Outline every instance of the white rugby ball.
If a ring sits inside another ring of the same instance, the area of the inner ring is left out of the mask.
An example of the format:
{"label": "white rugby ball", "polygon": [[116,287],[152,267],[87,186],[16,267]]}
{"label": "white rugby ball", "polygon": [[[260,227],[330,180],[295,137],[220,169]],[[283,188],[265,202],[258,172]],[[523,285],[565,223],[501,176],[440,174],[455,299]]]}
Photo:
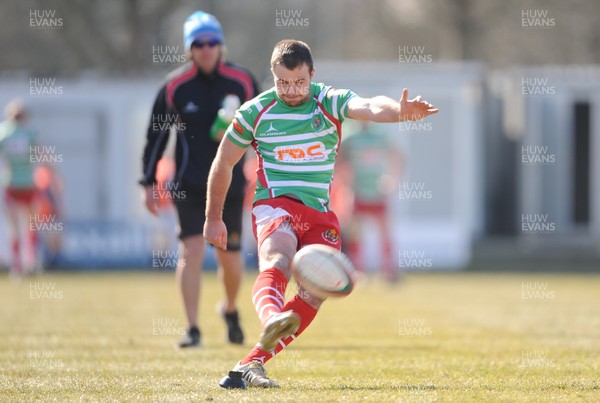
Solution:
{"label": "white rugby ball", "polygon": [[341,252],[334,248],[320,244],[311,244],[300,249],[294,256],[292,264],[293,274],[298,284],[317,296],[322,298],[331,297],[341,297],[349,295],[353,289],[356,276],[354,268],[349,259]]}

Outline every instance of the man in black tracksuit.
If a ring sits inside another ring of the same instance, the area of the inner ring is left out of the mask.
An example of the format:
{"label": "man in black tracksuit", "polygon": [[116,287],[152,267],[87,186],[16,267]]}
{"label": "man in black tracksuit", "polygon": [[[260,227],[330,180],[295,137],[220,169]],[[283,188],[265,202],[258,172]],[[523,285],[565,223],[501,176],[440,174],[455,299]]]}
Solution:
{"label": "man in black tracksuit", "polygon": [[[238,66],[222,61],[223,33],[215,16],[199,11],[188,17],[184,26],[184,41],[186,50],[190,52],[190,62],[171,73],[157,95],[153,109],[143,156],[143,176],[140,182],[144,187],[145,204],[152,214],[157,214],[156,193],[156,168],[166,146],[170,132],[169,127],[173,127],[177,133],[176,152],[176,176],[168,190],[175,190],[172,197],[179,216],[181,246],[177,268],[177,278],[182,294],[189,327],[183,338],[179,343],[179,347],[196,347],[201,345],[201,337],[197,319],[200,284],[200,276],[205,244],[202,234],[205,217],[206,187],[208,174],[224,131],[238,106],[258,94],[256,82],[248,71]],[[245,180],[241,167],[240,163],[234,169],[231,189],[228,194],[223,218],[228,228],[227,251],[215,249],[226,293],[226,300],[221,311],[228,327],[228,338],[231,343],[243,343],[243,333],[239,325],[236,300],[243,270],[240,248],[241,227]]]}

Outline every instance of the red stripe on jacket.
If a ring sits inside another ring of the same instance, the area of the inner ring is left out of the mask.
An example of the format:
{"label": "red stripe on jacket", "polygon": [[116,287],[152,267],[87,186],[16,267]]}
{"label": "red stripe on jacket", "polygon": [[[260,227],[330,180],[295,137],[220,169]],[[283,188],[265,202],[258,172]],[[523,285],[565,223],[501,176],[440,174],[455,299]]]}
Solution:
{"label": "red stripe on jacket", "polygon": [[191,65],[191,69],[187,70],[167,83],[166,90],[166,97],[167,105],[174,111],[174,95],[175,91],[180,85],[196,76],[197,72],[197,66],[192,61]]}

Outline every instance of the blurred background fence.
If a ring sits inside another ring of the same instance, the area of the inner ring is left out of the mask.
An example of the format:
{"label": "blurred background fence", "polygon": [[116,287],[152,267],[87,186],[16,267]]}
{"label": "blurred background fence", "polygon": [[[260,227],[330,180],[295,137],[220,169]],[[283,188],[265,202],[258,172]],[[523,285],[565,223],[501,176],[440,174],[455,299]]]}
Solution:
{"label": "blurred background fence", "polygon": [[[153,257],[174,246],[160,238],[174,234],[173,222],[161,223],[146,212],[140,198],[141,154],[152,103],[165,74],[186,60],[181,39],[182,21],[197,8],[215,14],[224,27],[229,59],[248,67],[262,82],[263,91],[272,85],[267,63],[276,40],[291,37],[307,41],[313,50],[317,72],[315,79],[368,96],[385,94],[399,99],[403,86],[441,108],[440,114],[418,124],[391,124],[379,126],[401,151],[405,166],[388,201],[395,251],[401,266],[406,258],[418,262],[410,269],[523,268],[600,269],[600,164],[595,156],[600,155],[600,51],[599,2],[457,0],[357,1],[352,0],[302,1],[28,1],[4,1],[0,7],[0,105],[18,96],[27,104],[44,153],[53,157],[49,162],[64,184],[64,213],[60,218],[63,246],[57,266],[73,268],[155,268]],[[0,265],[8,266],[10,254],[6,218],[0,216]],[[375,233],[363,232],[363,242],[370,246],[379,242]],[[253,244],[245,246],[249,265],[254,260]],[[369,251],[370,267],[376,268],[380,257]]]}

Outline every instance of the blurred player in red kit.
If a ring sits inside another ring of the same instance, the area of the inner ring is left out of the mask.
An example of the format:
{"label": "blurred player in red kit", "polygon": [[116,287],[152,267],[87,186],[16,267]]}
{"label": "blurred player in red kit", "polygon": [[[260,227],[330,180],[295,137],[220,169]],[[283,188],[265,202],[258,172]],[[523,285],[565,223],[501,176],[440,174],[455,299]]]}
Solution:
{"label": "blurred player in red kit", "polygon": [[392,237],[387,197],[393,192],[395,184],[398,180],[402,164],[402,155],[385,134],[372,128],[365,122],[361,122],[358,132],[346,137],[343,141],[339,157],[340,163],[346,167],[347,172],[345,176],[349,190],[345,197],[350,196],[350,212],[352,219],[348,221],[349,235],[346,239],[348,254],[357,268],[362,268],[364,259],[363,240],[361,234],[365,233],[367,220],[371,218],[375,222],[379,241],[382,271],[384,278],[392,283],[397,280],[398,273],[395,268],[392,250]]}
{"label": "blurred player in red kit", "polygon": [[[62,223],[63,217],[63,183],[55,169],[49,164],[43,164],[36,168],[34,172],[34,181],[37,192],[37,212],[40,217],[51,217],[52,221]],[[42,246],[44,254],[43,269],[55,267],[63,244],[62,233],[59,231],[47,231],[39,235],[41,236],[40,242]]]}
{"label": "blurred player in red kit", "polygon": [[[36,191],[33,174],[35,166],[31,161],[31,150],[36,146],[36,134],[28,125],[28,112],[20,100],[16,99],[7,104],[5,111],[6,120],[0,124],[0,157],[6,161],[10,172],[10,178],[4,194],[4,202],[11,231],[11,243],[12,259],[11,274],[17,277],[23,275],[25,269],[32,270],[34,268],[25,268],[22,259],[22,232],[25,227],[21,221],[22,216],[27,215],[28,221],[35,213]],[[29,249],[34,255],[31,260],[35,262],[36,258],[38,238],[36,231],[26,225],[26,237],[29,242]]]}

